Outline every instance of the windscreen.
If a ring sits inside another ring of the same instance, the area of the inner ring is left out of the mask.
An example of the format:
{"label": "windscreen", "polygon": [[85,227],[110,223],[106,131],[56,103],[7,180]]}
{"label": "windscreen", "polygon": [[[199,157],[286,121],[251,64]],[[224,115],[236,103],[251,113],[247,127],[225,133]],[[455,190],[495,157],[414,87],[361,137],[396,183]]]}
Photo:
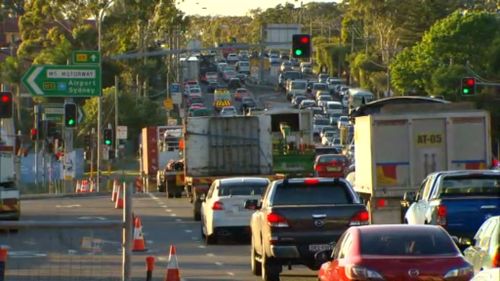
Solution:
{"label": "windscreen", "polygon": [[328,119],[318,118],[319,119],[314,119],[314,125],[330,125],[329,121]]}
{"label": "windscreen", "polygon": [[218,196],[227,196],[250,195],[263,195],[264,191],[268,184],[267,182],[264,181],[260,182],[243,182],[224,184],[224,183],[219,187],[219,191]]}
{"label": "windscreen", "polygon": [[306,89],[307,85],[307,83],[305,82],[294,82],[294,84],[293,82],[291,86],[292,88],[293,89]]}
{"label": "windscreen", "polygon": [[320,205],[343,204],[349,204],[353,203],[353,199],[350,194],[346,186],[342,183],[326,182],[322,182],[314,184],[296,183],[292,183],[282,183],[278,185],[273,198],[273,205],[277,206],[282,205]]}
{"label": "windscreen", "polygon": [[440,231],[431,231],[417,230],[410,228],[403,231],[399,230],[396,231],[387,229],[364,231],[361,232],[361,253],[365,255],[400,255],[404,256],[423,255],[454,255],[458,254],[452,240]]}
{"label": "windscreen", "polygon": [[489,196],[499,196],[500,192],[500,175],[476,175],[474,176],[454,176],[444,177],[442,185],[441,196],[460,196],[464,195]]}
{"label": "windscreen", "polygon": [[342,161],[342,162],[346,160],[344,155],[322,155],[318,160],[319,163],[327,163],[335,161]]}
{"label": "windscreen", "polygon": [[314,84],[313,86],[314,90],[328,90],[328,86],[325,84]]}

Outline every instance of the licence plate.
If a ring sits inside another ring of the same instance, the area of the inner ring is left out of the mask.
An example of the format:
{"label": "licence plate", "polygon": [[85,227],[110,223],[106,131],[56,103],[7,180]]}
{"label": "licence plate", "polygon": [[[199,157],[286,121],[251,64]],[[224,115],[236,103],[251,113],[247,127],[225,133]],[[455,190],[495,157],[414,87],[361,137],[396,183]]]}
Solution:
{"label": "licence plate", "polygon": [[340,171],[341,168],[339,167],[327,167],[326,170],[329,171],[336,171],[334,172]]}
{"label": "licence plate", "polygon": [[322,251],[326,250],[330,250],[333,249],[333,245],[331,244],[313,244],[309,245],[309,251],[314,252]]}

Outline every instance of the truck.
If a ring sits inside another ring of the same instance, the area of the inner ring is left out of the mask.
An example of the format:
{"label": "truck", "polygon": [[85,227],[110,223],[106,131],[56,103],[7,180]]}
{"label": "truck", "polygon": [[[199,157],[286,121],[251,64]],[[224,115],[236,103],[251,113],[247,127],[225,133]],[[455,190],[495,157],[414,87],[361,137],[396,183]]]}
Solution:
{"label": "truck", "polygon": [[182,160],[180,144],[182,143],[183,133],[183,127],[178,125],[172,125],[170,126],[151,126],[142,129],[141,138],[141,173],[147,178],[148,186],[150,182],[156,182],[157,190],[161,192],[167,192],[168,195],[175,195],[179,196],[183,189],[182,169],[167,169],[169,163],[174,162],[178,162]]}
{"label": "truck", "polygon": [[471,104],[436,103],[426,104],[395,104],[383,106],[380,112],[354,118],[355,170],[353,175],[349,176],[354,182],[354,187],[364,200],[370,215],[371,223],[398,223],[402,222],[403,213],[400,202],[405,192],[416,191],[421,183],[428,174],[436,171],[470,169],[483,169],[489,166],[492,158],[490,140],[490,118],[488,112],[481,110],[474,109]]}
{"label": "truck", "polygon": [[182,77],[183,81],[193,80],[197,81],[200,77],[200,63],[199,59],[195,56],[191,56],[191,57],[184,58],[180,58],[181,69]]}
{"label": "truck", "polygon": [[0,118],[0,220],[19,220],[21,212],[20,197],[20,193],[16,178],[15,167],[15,160],[16,155],[15,153],[16,141],[13,118]]}
{"label": "truck", "polygon": [[262,280],[271,281],[278,280],[283,267],[299,264],[304,265],[313,270],[318,270],[320,266],[314,258],[316,253],[320,251],[332,250],[336,242],[349,227],[368,224],[368,214],[365,207],[348,182],[340,178],[289,178],[273,181],[268,187],[262,200],[246,200],[245,205],[246,209],[256,210],[252,215],[250,222],[251,234],[251,268],[253,274],[262,276]]}
{"label": "truck", "polygon": [[[187,117],[184,129],[184,187],[189,199],[193,205],[193,216],[195,220],[200,220],[201,195],[206,193],[212,182],[216,179],[237,176],[259,176],[271,179],[281,178],[287,175],[312,174],[314,153],[307,149],[311,147],[312,141],[311,125],[306,125],[312,118],[311,113],[301,113],[297,110],[290,111],[281,111],[250,116],[218,117],[214,116],[200,117]],[[286,123],[293,128],[287,129],[286,140],[283,140],[280,130],[280,123]]]}

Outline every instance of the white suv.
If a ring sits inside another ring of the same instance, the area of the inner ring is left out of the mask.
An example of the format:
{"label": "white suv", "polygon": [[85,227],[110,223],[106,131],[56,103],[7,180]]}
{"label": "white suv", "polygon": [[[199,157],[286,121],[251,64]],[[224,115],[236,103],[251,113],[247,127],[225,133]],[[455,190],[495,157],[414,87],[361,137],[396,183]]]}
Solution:
{"label": "white suv", "polygon": [[246,200],[260,200],[266,188],[270,182],[268,179],[256,177],[236,177],[234,178],[227,178],[215,180],[208,191],[206,197],[202,197],[201,216],[201,234],[207,244],[216,244],[219,238],[230,236],[232,234],[241,237],[242,234],[250,235],[250,219],[253,212],[244,207]]}

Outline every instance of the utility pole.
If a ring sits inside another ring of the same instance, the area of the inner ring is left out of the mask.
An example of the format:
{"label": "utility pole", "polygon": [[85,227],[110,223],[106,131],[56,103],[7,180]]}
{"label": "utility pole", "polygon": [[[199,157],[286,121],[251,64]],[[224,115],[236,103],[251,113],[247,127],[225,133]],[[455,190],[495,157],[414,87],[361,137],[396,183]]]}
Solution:
{"label": "utility pole", "polygon": [[116,74],[115,76],[115,90],[114,95],[115,93],[114,100],[115,114],[114,118],[115,124],[115,143],[114,141],[115,147],[115,159],[118,159],[118,150],[119,146],[117,137],[116,137],[118,129],[119,119],[118,120],[119,116],[118,97],[119,78]]}
{"label": "utility pole", "polygon": [[[99,91],[98,103],[97,118],[97,141],[96,139],[97,144],[96,149],[97,147],[96,158],[96,187],[98,193],[100,190],[100,179],[101,145],[101,135],[102,127],[101,129],[102,123],[101,117],[102,107],[102,88],[100,88]],[[102,30],[102,22],[104,11],[104,9],[100,9],[98,17],[98,50],[100,54],[102,48],[101,44]],[[100,65],[99,67],[102,69],[102,58],[99,63]],[[102,77],[102,71],[101,72],[101,79]]]}

